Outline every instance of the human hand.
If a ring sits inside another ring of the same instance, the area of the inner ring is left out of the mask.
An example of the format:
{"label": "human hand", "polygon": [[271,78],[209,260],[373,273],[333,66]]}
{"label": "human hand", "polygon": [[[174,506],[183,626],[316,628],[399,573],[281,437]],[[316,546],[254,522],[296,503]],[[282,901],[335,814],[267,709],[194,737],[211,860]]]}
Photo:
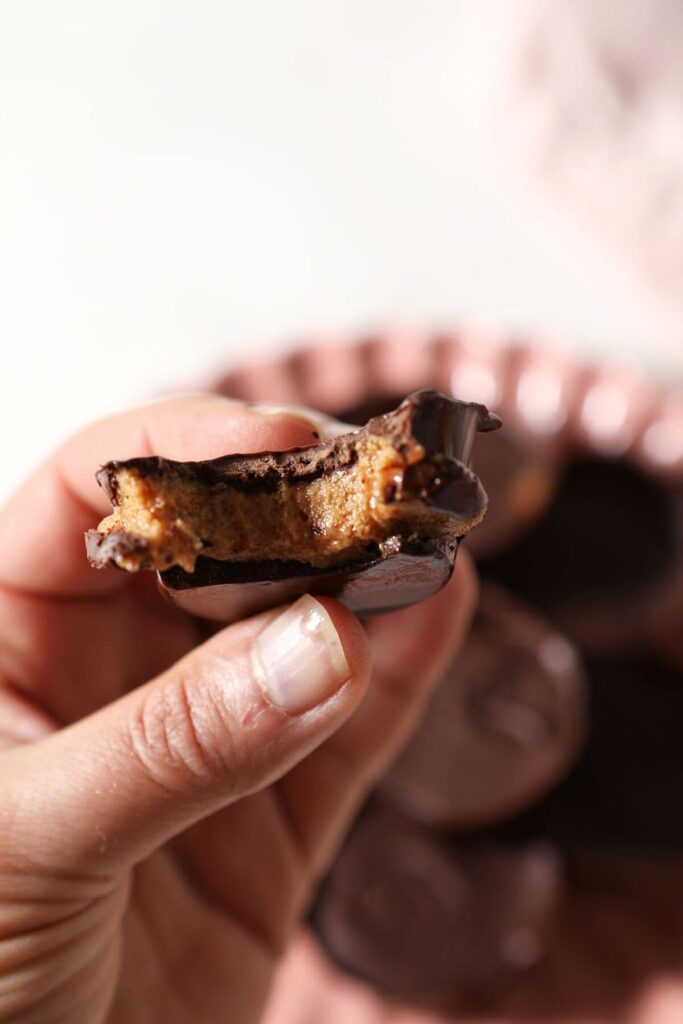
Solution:
{"label": "human hand", "polygon": [[450,586],[425,604],[368,623],[367,633],[347,610],[333,601],[304,598],[295,605],[229,627],[202,641],[202,625],[159,599],[151,575],[91,570],[83,553],[83,532],[109,509],[93,473],[107,459],[155,453],[182,460],[312,443],[314,426],[297,414],[269,414],[222,398],[196,397],[163,402],[97,423],[63,445],[7,504],[0,520],[0,1021],[27,1022],[236,1022],[258,1021],[279,959],[288,944],[315,885],[360,802],[405,738],[467,627],[475,588],[467,561],[462,556]]}

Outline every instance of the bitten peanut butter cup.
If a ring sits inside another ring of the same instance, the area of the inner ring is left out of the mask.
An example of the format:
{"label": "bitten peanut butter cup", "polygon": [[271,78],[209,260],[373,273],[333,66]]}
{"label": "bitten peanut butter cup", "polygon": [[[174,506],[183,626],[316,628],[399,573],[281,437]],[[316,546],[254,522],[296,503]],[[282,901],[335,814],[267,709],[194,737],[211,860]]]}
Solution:
{"label": "bitten peanut butter cup", "polygon": [[378,612],[418,602],[442,587],[450,576],[459,540],[484,518],[487,501],[483,487],[469,465],[476,432],[496,429],[501,422],[482,405],[455,401],[436,391],[424,389],[409,396],[392,412],[371,419],[364,427],[313,446],[276,453],[234,455],[203,462],[180,463],[156,456],[108,462],[97,475],[112,502],[114,512],[86,535],[87,553],[95,567],[115,566],[128,571],[157,570],[163,590],[178,604],[197,614],[226,621],[310,592],[336,595],[358,613]]}

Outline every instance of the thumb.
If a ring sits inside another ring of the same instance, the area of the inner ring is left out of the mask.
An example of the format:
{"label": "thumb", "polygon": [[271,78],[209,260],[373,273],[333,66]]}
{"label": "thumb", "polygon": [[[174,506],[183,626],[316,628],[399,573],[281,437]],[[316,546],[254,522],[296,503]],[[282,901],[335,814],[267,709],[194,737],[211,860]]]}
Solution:
{"label": "thumb", "polygon": [[2,832],[11,842],[13,862],[22,850],[32,865],[110,870],[128,867],[199,819],[272,782],[308,754],[348,718],[364,694],[370,674],[370,659],[366,635],[356,619],[335,601],[304,596],[291,606],[244,621],[221,631],[158,678],[88,718],[41,741],[3,754],[0,793],[11,828]]}

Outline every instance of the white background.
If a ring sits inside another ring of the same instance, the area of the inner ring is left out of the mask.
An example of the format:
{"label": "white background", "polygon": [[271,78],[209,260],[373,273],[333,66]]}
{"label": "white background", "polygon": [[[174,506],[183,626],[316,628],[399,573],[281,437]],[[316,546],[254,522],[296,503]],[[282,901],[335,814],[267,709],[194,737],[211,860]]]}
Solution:
{"label": "white background", "polygon": [[221,0],[61,0],[0,1],[0,343],[2,347],[0,494],[6,491],[54,441],[86,419],[187,380],[313,329],[362,327],[390,322],[431,323],[467,318],[550,331],[591,350],[641,354],[654,369],[665,367],[655,320],[606,260],[545,209],[525,205],[497,156],[495,131],[486,131],[485,98],[501,44],[497,0]]}

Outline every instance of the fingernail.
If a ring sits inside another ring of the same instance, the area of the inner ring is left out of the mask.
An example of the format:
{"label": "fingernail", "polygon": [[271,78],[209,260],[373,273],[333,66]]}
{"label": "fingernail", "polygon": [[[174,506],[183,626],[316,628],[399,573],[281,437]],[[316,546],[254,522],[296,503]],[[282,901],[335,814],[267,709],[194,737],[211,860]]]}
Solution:
{"label": "fingernail", "polygon": [[341,421],[325,414],[302,406],[282,406],[259,403],[254,407],[267,415],[288,415],[296,418],[310,425],[319,436],[321,440],[328,440],[338,435],[356,431],[358,427]]}
{"label": "fingernail", "polygon": [[254,661],[256,677],[270,703],[290,713],[300,713],[313,707],[331,695],[350,677],[350,668],[334,624],[325,607],[313,598],[306,594],[270,623],[257,637],[254,646]]}

